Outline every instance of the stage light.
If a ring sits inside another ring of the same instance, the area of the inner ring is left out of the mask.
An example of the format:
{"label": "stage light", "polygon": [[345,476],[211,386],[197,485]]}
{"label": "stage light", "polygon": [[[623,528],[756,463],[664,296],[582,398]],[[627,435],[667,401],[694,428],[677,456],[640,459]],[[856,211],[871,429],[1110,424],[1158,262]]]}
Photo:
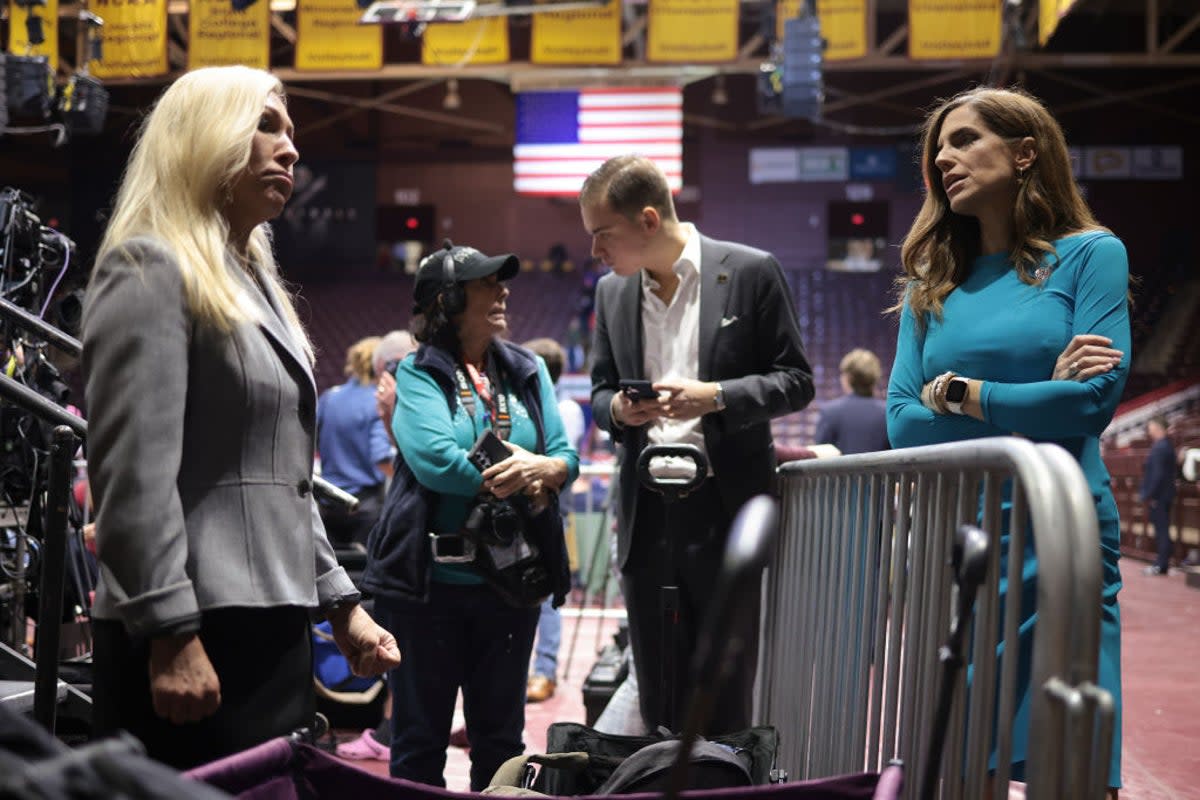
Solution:
{"label": "stage light", "polygon": [[442,104],[445,110],[457,110],[461,108],[462,102],[459,92],[458,79],[452,78],[447,81],[447,89],[445,97]]}
{"label": "stage light", "polygon": [[785,116],[806,118],[812,120],[818,120],[824,98],[823,79],[823,57],[825,42],[821,35],[820,22],[815,13],[809,13],[803,16],[787,20],[784,27],[782,97],[782,109]]}
{"label": "stage light", "polygon": [[5,105],[13,117],[37,117],[44,120],[50,116],[54,88],[53,77],[47,56],[18,56],[9,54],[0,56],[0,69],[5,87]]}
{"label": "stage light", "polygon": [[63,88],[59,104],[59,111],[72,134],[97,135],[103,132],[109,101],[108,92],[97,79],[85,74],[75,74]]}
{"label": "stage light", "polygon": [[714,85],[711,97],[712,104],[718,106],[723,106],[728,104],[729,98],[726,87],[724,74],[718,74],[715,79]]}

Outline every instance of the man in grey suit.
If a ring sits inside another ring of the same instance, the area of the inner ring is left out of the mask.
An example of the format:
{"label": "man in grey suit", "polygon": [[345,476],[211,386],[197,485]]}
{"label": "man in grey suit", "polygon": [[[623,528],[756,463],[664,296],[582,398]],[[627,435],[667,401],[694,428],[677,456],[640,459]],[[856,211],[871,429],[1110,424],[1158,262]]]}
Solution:
{"label": "man in grey suit", "polygon": [[[815,394],[789,291],[779,264],[769,253],[737,244],[712,240],[677,219],[667,180],[654,163],[637,155],[612,158],[588,178],[580,193],[582,220],[593,239],[592,254],[613,269],[597,286],[591,405],[596,422],[624,447],[619,475],[618,552],[643,716],[651,729],[666,721],[679,726],[683,719],[663,720],[661,586],[680,586],[681,602],[676,653],[679,679],[670,689],[680,716],[691,690],[682,680],[705,616],[733,515],[751,496],[772,490],[776,465],[769,419],[805,408]],[[694,444],[706,454],[710,474],[700,487],[672,505],[668,516],[661,496],[638,485],[637,457],[647,444]],[[749,725],[756,663],[759,597],[745,597],[735,631],[747,644],[740,663],[728,683],[719,688],[708,733],[736,731]],[[636,400],[619,390],[621,379],[650,379],[658,398]]]}

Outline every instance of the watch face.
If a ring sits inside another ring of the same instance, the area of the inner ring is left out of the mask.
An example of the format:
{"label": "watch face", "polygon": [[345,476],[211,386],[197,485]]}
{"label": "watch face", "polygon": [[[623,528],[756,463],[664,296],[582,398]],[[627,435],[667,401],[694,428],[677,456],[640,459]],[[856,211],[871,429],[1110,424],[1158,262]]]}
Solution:
{"label": "watch face", "polygon": [[968,385],[966,379],[953,379],[948,385],[946,395],[946,401],[949,403],[961,403],[966,398]]}

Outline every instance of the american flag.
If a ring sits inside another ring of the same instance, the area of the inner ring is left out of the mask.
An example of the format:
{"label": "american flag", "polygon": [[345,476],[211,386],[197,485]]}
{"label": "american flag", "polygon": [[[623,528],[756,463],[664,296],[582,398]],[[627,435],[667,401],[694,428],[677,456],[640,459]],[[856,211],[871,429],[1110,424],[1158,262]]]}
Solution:
{"label": "american flag", "polygon": [[572,196],[577,194],[585,178],[610,157],[632,153],[649,157],[664,171],[673,192],[682,188],[682,90],[676,87],[655,88],[593,89],[523,92],[517,96],[514,159],[515,190],[521,194]]}

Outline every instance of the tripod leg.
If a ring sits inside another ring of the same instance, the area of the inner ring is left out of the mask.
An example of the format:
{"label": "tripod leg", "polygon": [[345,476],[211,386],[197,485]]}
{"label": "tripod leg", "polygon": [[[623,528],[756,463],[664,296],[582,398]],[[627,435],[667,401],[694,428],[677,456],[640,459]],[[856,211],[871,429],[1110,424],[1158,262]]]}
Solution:
{"label": "tripod leg", "polygon": [[[581,564],[581,571],[584,575],[580,612],[573,627],[570,644],[564,666],[562,680],[568,680],[575,650],[583,617],[582,611],[588,606],[588,587],[597,562],[606,540],[605,534],[611,495],[606,498],[600,510],[599,520],[597,524],[595,544],[585,571]],[[606,568],[602,591],[604,594],[603,601],[605,611],[607,607],[608,571]],[[599,634],[598,632],[595,651],[599,651]]]}

